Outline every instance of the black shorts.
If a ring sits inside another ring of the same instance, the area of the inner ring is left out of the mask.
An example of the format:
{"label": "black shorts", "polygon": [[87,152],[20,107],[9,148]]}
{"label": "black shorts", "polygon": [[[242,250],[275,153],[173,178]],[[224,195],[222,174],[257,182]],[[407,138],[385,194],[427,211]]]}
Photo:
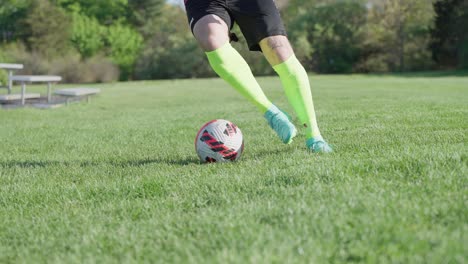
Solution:
{"label": "black shorts", "polygon": [[189,22],[192,32],[194,26],[199,19],[207,15],[213,14],[218,16],[225,21],[231,30],[234,22],[238,24],[248,44],[250,50],[255,51],[260,51],[259,41],[269,36],[282,35],[286,36],[286,31],[278,10],[273,0],[185,0],[185,5]]}

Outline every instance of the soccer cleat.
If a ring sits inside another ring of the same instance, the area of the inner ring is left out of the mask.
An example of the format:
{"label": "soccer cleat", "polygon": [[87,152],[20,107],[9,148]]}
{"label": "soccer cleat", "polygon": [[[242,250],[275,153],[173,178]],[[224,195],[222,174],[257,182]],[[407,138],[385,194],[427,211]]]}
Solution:
{"label": "soccer cleat", "polygon": [[270,126],[277,134],[283,143],[288,144],[292,142],[292,139],[297,135],[297,131],[294,125],[290,121],[287,115],[279,109],[273,104],[264,115],[267,121]]}
{"label": "soccer cleat", "polygon": [[315,138],[311,138],[306,141],[307,148],[313,152],[318,153],[329,153],[333,152],[332,148],[321,138],[313,139]]}

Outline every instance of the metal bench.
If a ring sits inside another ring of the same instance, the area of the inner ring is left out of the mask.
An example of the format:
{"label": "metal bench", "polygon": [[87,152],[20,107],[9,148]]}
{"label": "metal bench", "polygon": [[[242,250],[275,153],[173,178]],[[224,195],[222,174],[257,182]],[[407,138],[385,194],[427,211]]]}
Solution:
{"label": "metal bench", "polygon": [[12,81],[11,77],[13,76],[13,72],[16,70],[24,69],[22,64],[14,64],[0,63],[0,69],[4,69],[7,70],[8,74],[8,82],[6,86],[0,86],[0,88],[5,88],[8,90],[8,94],[11,94],[12,86]]}
{"label": "metal bench", "polygon": [[51,101],[51,96],[52,84],[60,81],[63,79],[59,76],[49,76],[43,75],[45,76],[25,75],[13,75],[15,76],[11,76],[10,80],[13,81],[20,82],[21,84],[22,89],[21,94],[21,104],[25,106],[26,94],[26,83],[31,83],[38,82],[47,83],[47,102],[50,103]]}
{"label": "metal bench", "polygon": [[[0,102],[6,102],[17,101],[22,99],[22,95],[20,94],[10,94],[6,95],[0,95]],[[27,99],[35,99],[40,98],[40,94],[36,93],[32,93],[28,94],[25,94],[24,98]]]}
{"label": "metal bench", "polygon": [[55,89],[54,94],[66,97],[66,104],[69,104],[70,101],[75,98],[86,98],[86,99],[89,104],[90,100],[91,95],[92,96],[100,93],[100,89],[92,88],[67,88],[65,89],[56,90]]}

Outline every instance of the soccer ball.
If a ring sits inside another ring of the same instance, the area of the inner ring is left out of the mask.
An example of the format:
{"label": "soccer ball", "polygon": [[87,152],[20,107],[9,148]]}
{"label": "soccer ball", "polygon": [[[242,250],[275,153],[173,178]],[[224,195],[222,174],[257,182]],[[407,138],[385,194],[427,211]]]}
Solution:
{"label": "soccer ball", "polygon": [[195,141],[195,146],[197,154],[202,162],[230,162],[238,160],[240,158],[244,148],[242,132],[236,125],[229,121],[220,119],[216,119],[209,122],[202,126],[202,127],[198,132]]}

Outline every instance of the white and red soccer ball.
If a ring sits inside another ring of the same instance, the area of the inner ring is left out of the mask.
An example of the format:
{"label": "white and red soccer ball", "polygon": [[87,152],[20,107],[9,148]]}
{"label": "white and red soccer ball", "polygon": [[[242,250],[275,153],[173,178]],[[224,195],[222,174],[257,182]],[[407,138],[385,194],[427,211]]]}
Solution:
{"label": "white and red soccer ball", "polygon": [[236,125],[229,121],[221,119],[217,119],[209,122],[202,126],[202,127],[198,132],[195,141],[195,146],[197,154],[202,162],[230,162],[238,160],[241,156],[244,148],[242,132]]}

